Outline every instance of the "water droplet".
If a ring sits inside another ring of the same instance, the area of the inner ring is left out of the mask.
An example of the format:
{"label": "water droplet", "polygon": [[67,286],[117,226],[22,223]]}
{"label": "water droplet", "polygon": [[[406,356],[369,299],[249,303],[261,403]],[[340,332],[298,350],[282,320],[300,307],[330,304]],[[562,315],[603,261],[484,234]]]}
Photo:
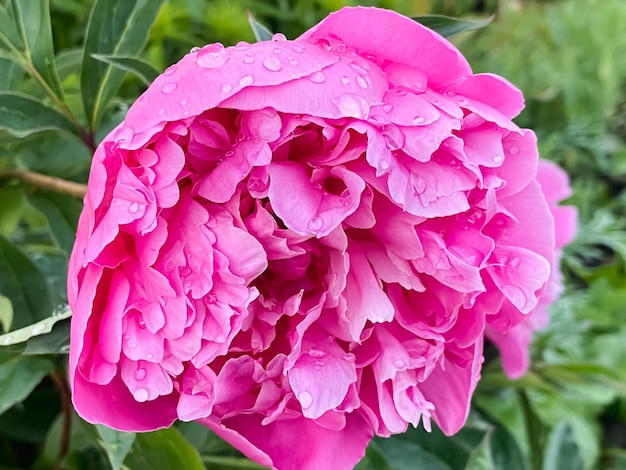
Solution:
{"label": "water droplet", "polygon": [[353,94],[347,93],[340,96],[336,101],[336,105],[339,111],[346,117],[353,117],[359,119],[367,119],[369,112],[369,104],[361,97]]}
{"label": "water droplet", "polygon": [[280,61],[280,60],[274,57],[268,57],[264,59],[262,64],[264,68],[270,71],[276,72],[282,70],[282,65]]}
{"label": "water droplet", "polygon": [[199,66],[206,68],[213,68],[222,66],[228,61],[229,57],[225,54],[224,55],[225,50],[223,45],[219,43],[210,44],[202,48],[197,55],[196,61]]}
{"label": "water droplet", "polygon": [[298,65],[298,61],[292,58],[289,58],[289,64],[292,66],[296,66]]}
{"label": "water droplet", "polygon": [[282,33],[277,33],[272,36],[272,41],[277,42],[282,42],[287,40],[286,36]]}
{"label": "water droplet", "polygon": [[243,62],[246,64],[250,64],[254,62],[255,60],[255,58],[251,56],[246,56],[243,58]]}
{"label": "water droplet", "polygon": [[146,328],[146,325],[144,320],[140,320],[138,324],[139,328],[144,329]]}
{"label": "water droplet", "polygon": [[200,47],[195,46],[190,49],[190,53],[197,53],[200,49]]}
{"label": "water droplet", "polygon": [[518,267],[519,266],[521,262],[520,258],[516,257],[515,257],[510,261],[510,265],[514,267]]}
{"label": "water droplet", "polygon": [[2,343],[4,345],[8,345],[12,343],[13,338],[11,335],[4,337]]}
{"label": "water droplet", "polygon": [[239,82],[241,86],[248,86],[253,84],[254,83],[254,79],[252,76],[248,75],[244,75],[240,80]]}
{"label": "water droplet", "polygon": [[147,353],[146,355],[146,359],[149,360],[151,360],[153,358],[153,354],[151,353]]}
{"label": "water droplet", "polygon": [[297,53],[301,53],[303,52],[303,48],[298,45],[292,45],[291,48],[291,50]]}
{"label": "water droplet", "polygon": [[502,163],[504,159],[503,156],[499,155],[497,155],[492,158],[492,159],[494,163]]}
{"label": "water droplet", "polygon": [[140,389],[136,389],[133,393],[135,400],[139,402],[143,402],[147,401],[149,397],[149,393],[147,389],[143,388],[138,388]]}
{"label": "water droplet", "polygon": [[356,72],[359,74],[363,75],[367,75],[367,74],[369,70],[369,65],[365,62],[361,60],[357,59],[350,63],[350,67]]}
{"label": "water droplet", "polygon": [[298,400],[300,403],[303,409],[305,410],[311,407],[313,401],[313,397],[310,393],[306,391],[303,391],[298,394]]}
{"label": "water droplet", "polygon": [[311,349],[308,354],[312,357],[319,358],[325,357],[326,355],[327,354],[323,351],[316,349]]}
{"label": "water droplet", "polygon": [[424,123],[425,122],[425,118],[424,117],[420,115],[415,115],[417,116],[413,117],[412,122],[414,125],[420,125]]}
{"label": "water droplet", "polygon": [[165,110],[164,109],[160,109],[158,112],[159,115],[163,115],[165,112]]}
{"label": "water droplet", "polygon": [[147,374],[146,369],[142,368],[138,368],[140,369],[137,369],[134,375],[134,377],[137,381],[141,381],[145,379]]}
{"label": "water droplet", "polygon": [[172,65],[165,70],[163,74],[167,76],[172,74],[177,70],[177,66],[176,65]]}
{"label": "water droplet", "polygon": [[424,193],[424,192],[426,188],[426,184],[424,178],[418,175],[414,175],[412,174],[410,178],[413,189],[413,192],[417,195]]}
{"label": "water droplet", "polygon": [[392,111],[393,109],[393,105],[389,103],[383,103],[382,107],[383,111],[387,112],[388,113]]}
{"label": "water droplet", "polygon": [[510,148],[509,153],[514,156],[518,155],[520,152],[520,148],[518,146],[514,146]]}
{"label": "water droplet", "polygon": [[184,106],[188,104],[188,101],[186,100],[181,100],[180,104],[182,105],[180,106]]}
{"label": "water droplet", "polygon": [[224,94],[227,94],[231,92],[232,90],[232,86],[229,84],[224,84],[221,89]]}
{"label": "water droplet", "polygon": [[468,102],[466,99],[463,98],[459,100],[458,103],[461,106],[467,106]]}
{"label": "water droplet", "polygon": [[215,304],[217,301],[217,297],[215,293],[214,292],[210,292],[208,295],[208,302],[212,304]]}
{"label": "water droplet", "polygon": [[406,363],[403,360],[399,359],[394,361],[393,360],[393,364],[396,369],[402,369],[406,367]]}
{"label": "water droplet", "polygon": [[526,306],[528,301],[526,296],[524,292],[519,287],[511,285],[506,285],[501,289],[504,294],[515,307],[521,310]]}
{"label": "water droplet", "polygon": [[369,84],[366,76],[363,76],[359,75],[358,77],[357,75],[356,81],[359,86],[364,89],[368,88]]}
{"label": "water droplet", "polygon": [[456,95],[456,94],[455,90],[449,89],[447,89],[443,91],[443,93],[445,96],[449,96],[451,97]]}
{"label": "water droplet", "polygon": [[322,229],[324,224],[323,220],[321,218],[317,217],[312,217],[309,221],[308,228],[312,231],[318,231]]}
{"label": "water droplet", "polygon": [[236,45],[235,49],[236,48],[238,50],[245,50],[249,49],[249,43],[248,43],[244,41],[239,41]]}
{"label": "water droplet", "polygon": [[133,341],[134,342],[130,342],[129,345],[132,349],[136,348],[137,347],[137,343]]}
{"label": "water droplet", "polygon": [[355,362],[355,356],[352,354],[347,354],[343,356],[343,359],[347,362],[351,362],[349,363]]}
{"label": "water droplet", "polygon": [[233,156],[234,155],[234,151],[230,150],[226,152],[224,156],[226,157],[224,158],[229,158]]}
{"label": "water droplet", "polygon": [[139,204],[136,202],[132,202],[129,207],[128,211],[132,214],[136,214],[138,212],[139,208]]}
{"label": "water droplet", "polygon": [[341,82],[346,85],[350,84],[351,82],[350,78],[346,76],[345,76],[341,78]]}
{"label": "water droplet", "polygon": [[382,157],[381,157],[379,164],[381,169],[385,170],[389,169],[390,165],[390,161],[388,157],[386,156]]}
{"label": "water droplet", "polygon": [[320,71],[316,71],[307,78],[314,83],[320,84],[321,83],[325,82],[326,78],[324,74]]}
{"label": "water droplet", "polygon": [[32,335],[39,335],[43,333],[46,329],[46,326],[43,324],[38,324],[36,325],[35,325],[31,332]]}
{"label": "water droplet", "polygon": [[177,88],[177,83],[173,82],[170,82],[162,86],[161,91],[164,94],[170,94],[174,92]]}
{"label": "water droplet", "polygon": [[282,49],[278,47],[277,47],[273,49],[273,53],[276,54],[280,54],[282,51]]}

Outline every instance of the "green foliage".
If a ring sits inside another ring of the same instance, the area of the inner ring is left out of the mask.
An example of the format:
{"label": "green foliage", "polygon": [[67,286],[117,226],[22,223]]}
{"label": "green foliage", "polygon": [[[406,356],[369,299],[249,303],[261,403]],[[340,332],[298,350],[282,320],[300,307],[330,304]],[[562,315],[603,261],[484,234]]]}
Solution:
{"label": "green foliage", "polygon": [[454,437],[418,429],[387,439],[374,439],[358,470],[446,469],[533,470],[626,468],[626,328],[624,313],[626,295],[626,35],[620,34],[626,21],[622,0],[497,1],[447,0],[0,0],[0,349],[0,467],[37,469],[260,468],[201,425],[183,422],[170,429],[135,436],[84,422],[72,412],[66,376],[70,310],[64,309],[67,260],[72,247],[91,155],[99,140],[122,120],[128,107],[160,71],[193,48],[216,40],[228,44],[266,38],[271,30],[294,38],[334,9],[356,4],[388,7],[407,15],[464,15],[463,20],[419,16],[418,20],[445,34],[462,33],[454,37],[476,71],[501,73],[523,90],[528,106],[517,122],[538,132],[542,154],[567,168],[575,190],[570,202],[578,207],[581,221],[578,237],[565,251],[562,265],[568,290],[551,310],[551,325],[534,340],[532,370],[517,382],[506,379],[497,358],[486,362],[467,426]]}

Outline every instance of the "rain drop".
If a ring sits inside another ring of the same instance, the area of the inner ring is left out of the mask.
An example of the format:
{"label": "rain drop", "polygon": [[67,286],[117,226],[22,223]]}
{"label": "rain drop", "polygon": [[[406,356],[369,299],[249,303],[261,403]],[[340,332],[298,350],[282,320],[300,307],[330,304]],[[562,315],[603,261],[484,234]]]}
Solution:
{"label": "rain drop", "polygon": [[516,146],[514,146],[510,148],[509,153],[514,156],[518,155],[520,152],[520,148]]}
{"label": "rain drop", "polygon": [[298,65],[298,61],[294,59],[290,58],[289,59],[289,64],[292,66],[296,66]]}
{"label": "rain drop", "polygon": [[525,294],[519,287],[511,285],[506,285],[501,289],[504,294],[515,307],[521,310],[527,305],[528,300]]}
{"label": "rain drop", "polygon": [[139,208],[139,204],[136,202],[132,202],[129,207],[129,213],[134,214],[135,214],[138,212]]}
{"label": "rain drop", "polygon": [[339,111],[346,117],[353,117],[359,119],[366,119],[369,114],[369,104],[361,97],[353,94],[347,93],[340,96],[336,101],[336,105]]}
{"label": "rain drop", "polygon": [[200,47],[195,46],[190,49],[190,53],[197,53],[200,49]]}
{"label": "rain drop", "polygon": [[282,70],[282,65],[279,59],[278,59],[274,57],[268,57],[263,60],[263,67],[268,70],[271,71],[276,72]]}
{"label": "rain drop", "polygon": [[397,369],[403,369],[406,367],[406,363],[403,360],[399,359],[393,362],[394,367]]}
{"label": "rain drop", "polygon": [[297,45],[293,45],[292,47],[291,45],[291,50],[297,53],[301,53],[303,52],[303,48]]}
{"label": "rain drop", "polygon": [[149,360],[153,359],[153,354],[151,353],[147,353],[146,355],[146,359]]}
{"label": "rain drop", "polygon": [[318,231],[322,229],[324,224],[322,219],[318,217],[312,217],[309,221],[308,228],[312,231]]}
{"label": "rain drop", "polygon": [[236,44],[236,49],[239,50],[245,50],[249,49],[249,45],[248,43],[244,41],[241,41]]}
{"label": "rain drop", "polygon": [[412,123],[415,125],[420,125],[424,123],[425,122],[425,118],[424,117],[420,115],[416,115],[412,120]]}
{"label": "rain drop", "polygon": [[341,82],[346,85],[350,84],[351,82],[350,78],[346,76],[345,76],[341,78]]}
{"label": "rain drop", "polygon": [[493,162],[498,164],[503,162],[504,158],[502,156],[498,155],[497,155],[492,158]]}
{"label": "rain drop", "polygon": [[224,156],[226,157],[224,158],[229,158],[233,156],[234,155],[234,151],[230,150],[226,152]]}
{"label": "rain drop", "polygon": [[147,389],[144,388],[140,388],[136,390],[133,393],[135,400],[139,402],[143,402],[147,401],[149,397],[149,393]]}
{"label": "rain drop", "polygon": [[246,64],[250,64],[254,62],[255,61],[254,57],[250,56],[246,56],[243,58],[243,62]]}
{"label": "rain drop", "polygon": [[12,343],[13,337],[10,335],[4,338],[2,342],[3,345],[8,345]]}
{"label": "rain drop", "polygon": [[177,88],[177,83],[173,82],[170,82],[162,86],[161,91],[164,94],[170,94],[174,92]]}
{"label": "rain drop", "polygon": [[459,105],[462,106],[467,106],[468,102],[466,99],[460,99],[458,102]]}
{"label": "rain drop", "polygon": [[326,354],[323,351],[315,349],[311,349],[308,354],[312,357],[319,358],[325,357]]}
{"label": "rain drop", "polygon": [[141,381],[145,379],[147,374],[146,369],[142,368],[138,368],[140,369],[137,369],[134,375],[134,377],[137,381]]}
{"label": "rain drop", "polygon": [[277,42],[282,42],[287,40],[285,35],[282,33],[277,33],[273,35],[272,40],[272,41]]}
{"label": "rain drop", "polygon": [[169,67],[164,71],[164,75],[168,76],[169,75],[173,74],[177,69],[176,65],[173,65]]}
{"label": "rain drop", "polygon": [[510,261],[510,265],[514,267],[518,267],[520,264],[521,263],[520,258],[516,257],[515,257]]}
{"label": "rain drop", "polygon": [[254,83],[254,79],[252,76],[248,75],[244,75],[240,80],[239,82],[241,86],[248,86],[253,84]]}
{"label": "rain drop", "polygon": [[184,106],[188,104],[188,101],[187,100],[183,100],[180,102],[181,106]]}
{"label": "rain drop", "polygon": [[387,112],[388,113],[392,111],[393,109],[393,105],[389,103],[383,103],[382,107],[383,111]]}
{"label": "rain drop", "polygon": [[224,48],[222,44],[218,43],[214,44],[210,44],[204,47],[198,52],[196,60],[197,64],[202,67],[207,68],[213,68],[221,66],[225,64],[228,60],[228,56],[224,54]]}
{"label": "rain drop", "polygon": [[314,83],[320,84],[324,82],[325,82],[326,78],[324,74],[320,71],[316,71],[307,78]]}
{"label": "rain drop", "polygon": [[31,330],[32,335],[39,335],[43,333],[46,329],[46,326],[42,324],[38,324]]}
{"label": "rain drop", "polygon": [[227,94],[231,92],[232,91],[232,87],[230,84],[226,84],[221,87],[221,91],[225,94]]}
{"label": "rain drop", "polygon": [[386,157],[384,157],[380,159],[380,168],[384,170],[385,170],[389,169],[390,165],[390,160]]}
{"label": "rain drop", "polygon": [[130,342],[129,345],[132,349],[136,348],[137,347],[137,343],[133,341],[134,342]]}
{"label": "rain drop", "polygon": [[364,89],[368,88],[369,85],[366,76],[363,76],[359,75],[358,77],[357,75],[356,81],[359,86]]}
{"label": "rain drop", "polygon": [[357,59],[350,63],[350,67],[356,72],[363,75],[367,75],[369,68],[368,64],[365,62]]}
{"label": "rain drop", "polygon": [[347,362],[351,362],[349,363],[355,362],[355,356],[352,354],[347,354],[343,356],[343,359]]}
{"label": "rain drop", "polygon": [[298,394],[298,400],[300,403],[303,409],[305,410],[311,407],[313,401],[313,397],[310,393],[306,391],[303,391]]}
{"label": "rain drop", "polygon": [[165,110],[164,109],[160,109],[158,112],[159,115],[163,115],[165,112]]}
{"label": "rain drop", "polygon": [[456,95],[456,92],[454,90],[448,89],[446,90],[444,90],[443,93],[445,96],[449,96],[451,97]]}

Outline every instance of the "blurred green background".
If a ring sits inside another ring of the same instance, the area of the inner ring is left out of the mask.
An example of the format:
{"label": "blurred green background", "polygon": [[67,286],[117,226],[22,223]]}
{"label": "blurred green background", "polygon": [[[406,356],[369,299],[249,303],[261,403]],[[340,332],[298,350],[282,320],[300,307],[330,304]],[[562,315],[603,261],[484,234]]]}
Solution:
{"label": "blurred green background", "polygon": [[[535,337],[532,369],[522,380],[510,381],[502,374],[498,354],[490,347],[467,427],[449,439],[435,429],[430,435],[419,428],[389,439],[374,439],[359,470],[458,469],[546,470],[626,469],[626,164],[626,2],[622,0],[352,0],[0,0],[0,332],[0,440],[0,468],[65,469],[197,469],[259,468],[201,426],[189,423],[142,435],[120,433],[84,423],[72,411],[66,379],[68,312],[64,308],[66,271],[92,151],[99,140],[124,117],[126,110],[153,77],[194,47],[218,40],[226,45],[255,40],[246,15],[248,10],[269,29],[293,39],[332,11],[347,5],[373,5],[392,9],[409,16],[436,13],[472,19],[494,18],[489,27],[452,37],[476,71],[500,73],[524,91],[528,106],[516,122],[537,132],[542,156],[560,163],[570,175],[575,192],[570,202],[579,208],[580,226],[576,240],[566,248],[562,265],[567,291],[552,309],[551,325]],[[94,26],[87,28],[90,14],[106,25],[108,8],[116,5],[126,9],[132,29],[127,40],[107,48],[94,41]]]}

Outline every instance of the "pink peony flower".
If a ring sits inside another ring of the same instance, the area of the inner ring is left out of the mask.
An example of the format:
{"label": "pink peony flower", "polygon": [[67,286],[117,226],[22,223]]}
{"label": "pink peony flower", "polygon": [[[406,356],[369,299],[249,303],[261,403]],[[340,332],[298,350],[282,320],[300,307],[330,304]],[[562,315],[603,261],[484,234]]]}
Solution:
{"label": "pink peony flower", "polygon": [[[227,47],[214,43],[189,54],[162,74],[130,109],[125,121],[106,137],[95,154],[85,204],[70,265],[69,296],[73,312],[70,376],[76,410],[88,421],[127,431],[143,431],[169,426],[175,419],[200,421],[260,464],[281,469],[347,469],[359,462],[372,435],[389,436],[434,419],[446,434],[456,433],[467,418],[471,396],[479,378],[485,330],[495,340],[542,307],[555,255],[552,189],[537,182],[538,153],[534,134],[510,122],[524,106],[520,92],[495,75],[474,75],[464,58],[449,42],[411,20],[390,11],[371,8],[348,8],[338,11],[293,42],[278,33],[271,41]],[[522,343],[503,335],[496,340],[503,351]]]}

